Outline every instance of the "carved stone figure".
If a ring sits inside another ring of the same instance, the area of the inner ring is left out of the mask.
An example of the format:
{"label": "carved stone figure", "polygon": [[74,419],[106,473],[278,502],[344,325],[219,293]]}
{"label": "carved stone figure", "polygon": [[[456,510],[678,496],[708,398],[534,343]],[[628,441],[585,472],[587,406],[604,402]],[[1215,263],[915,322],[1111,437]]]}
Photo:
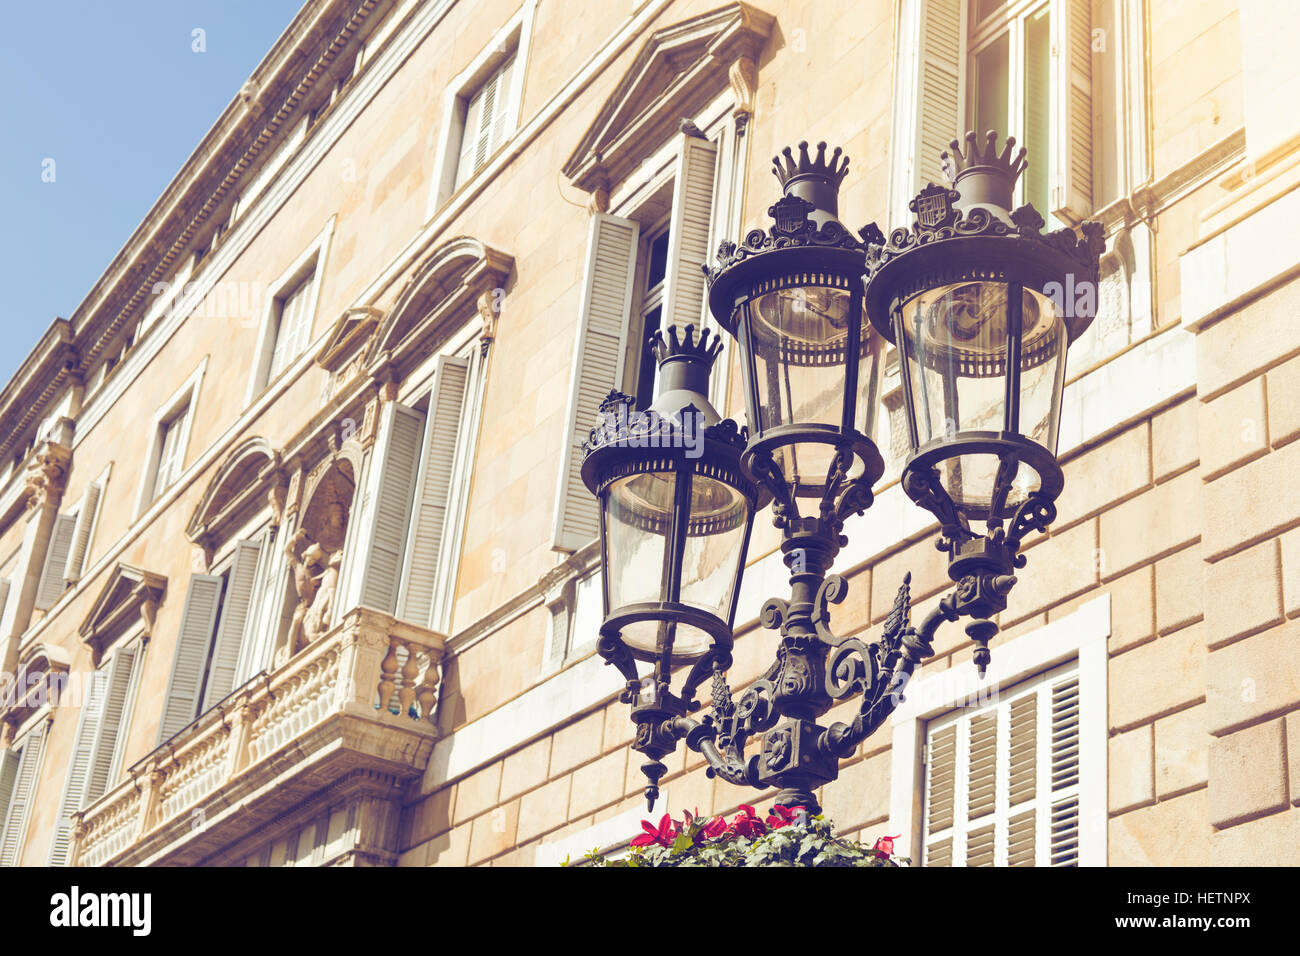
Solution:
{"label": "carved stone figure", "polygon": [[300,528],[287,544],[286,550],[298,599],[283,654],[287,657],[294,655],[325,634],[329,629],[335,606],[351,500],[354,486],[350,476],[343,468],[334,467],[322,478],[303,514]]}

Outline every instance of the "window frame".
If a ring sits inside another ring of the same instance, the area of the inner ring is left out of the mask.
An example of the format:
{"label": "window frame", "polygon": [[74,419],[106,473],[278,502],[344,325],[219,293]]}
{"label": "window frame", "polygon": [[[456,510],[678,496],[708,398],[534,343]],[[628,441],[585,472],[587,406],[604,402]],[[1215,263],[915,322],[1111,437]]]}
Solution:
{"label": "window frame", "polygon": [[972,702],[986,702],[992,689],[1012,691],[1015,686],[1077,658],[1080,701],[1079,866],[1107,866],[1108,772],[1108,642],[1111,632],[1110,593],[1104,593],[1070,614],[996,647],[985,679],[981,680],[969,659],[944,671],[927,674],[924,666],[908,685],[906,697],[892,716],[890,799],[890,831],[897,831],[896,853],[919,861],[922,857],[925,768],[921,761],[927,723]]}
{"label": "window frame", "polygon": [[[1008,120],[1005,128],[997,128],[1001,137],[1015,136],[1018,142],[1025,143],[1027,70],[1025,54],[1029,21],[1041,15],[1048,17],[1048,62],[1050,71],[1053,41],[1051,17],[1057,13],[1050,0],[1011,0],[978,22],[974,14],[980,0],[968,0],[971,11],[961,53],[964,58],[963,71],[965,88],[962,98],[962,128],[975,131],[982,136],[984,129],[998,127],[976,124],[975,113],[979,106],[977,57],[1005,36],[1008,43],[1007,74],[1007,102],[1003,104]],[[1051,214],[1051,165],[1047,169],[1046,195],[1037,203],[1052,229],[1061,227]],[[1016,181],[1013,201],[1017,205],[1032,201],[1026,197],[1029,173],[1024,173]],[[1048,110],[1055,109],[1056,90],[1049,79]],[[1047,137],[1050,151],[1055,152],[1050,126]],[[1049,157],[1049,163],[1054,163],[1054,157]]]}
{"label": "window frame", "polygon": [[[399,393],[398,402],[415,410],[425,405],[426,426],[440,357],[446,356],[467,361],[466,379],[457,432],[448,497],[432,603],[431,622],[408,622],[446,634],[451,622],[468,510],[470,487],[477,450],[486,380],[486,358],[483,354],[479,337],[482,328],[471,313],[435,354],[431,356],[407,379]],[[406,599],[412,554],[412,542],[408,537],[403,549],[397,600],[399,615]],[[418,483],[422,477],[427,449],[424,444],[427,433],[422,437],[416,479]],[[412,499],[411,508],[415,509],[419,496],[418,490]],[[415,517],[412,511],[411,526],[415,526]]]}
{"label": "window frame", "polygon": [[[466,68],[448,82],[443,101],[441,132],[434,166],[435,174],[424,218],[429,219],[454,195],[470,187],[495,165],[493,158],[516,137],[520,129],[524,83],[528,65],[536,10],[538,0],[525,0],[521,8],[493,37]],[[511,59],[513,64],[505,115],[505,132],[500,143],[494,145],[485,161],[463,180],[458,182],[459,163],[470,99],[506,61]]]}
{"label": "window frame", "polygon": [[[150,424],[151,439],[149,456],[141,476],[135,518],[140,518],[176,485],[185,472],[185,459],[188,451],[201,384],[210,358],[206,356],[193,374],[155,413]],[[183,417],[176,453],[176,472],[162,489],[158,488],[162,458],[165,424],[177,421]]]}
{"label": "window frame", "polygon": [[[315,324],[329,247],[337,217],[332,215],[323,229],[269,287],[258,332],[256,356],[244,406],[250,406],[267,391],[280,382],[290,380],[295,369],[304,364],[304,356],[311,356],[312,332]],[[278,370],[273,370],[274,353],[283,315],[283,308],[288,298],[301,289],[304,283],[310,283],[310,289],[305,307],[306,341],[302,349]]]}

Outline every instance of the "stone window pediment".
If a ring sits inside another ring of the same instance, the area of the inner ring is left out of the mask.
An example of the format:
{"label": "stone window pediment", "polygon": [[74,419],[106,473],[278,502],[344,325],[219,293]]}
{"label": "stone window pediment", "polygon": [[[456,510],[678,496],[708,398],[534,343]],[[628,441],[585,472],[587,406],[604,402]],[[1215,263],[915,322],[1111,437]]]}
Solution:
{"label": "stone window pediment", "polygon": [[353,359],[364,352],[383,317],[383,311],[370,307],[349,308],[336,322],[329,339],[317,356],[316,361],[319,366],[336,375],[345,369]]}
{"label": "stone window pediment", "polygon": [[69,671],[70,661],[67,652],[59,648],[44,644],[36,644],[24,652],[17,664],[12,683],[0,681],[0,722],[8,726],[10,739],[15,738],[26,723],[47,705],[56,706]]}
{"label": "stone window pediment", "polygon": [[751,112],[756,63],[775,21],[772,16],[745,3],[735,3],[661,29],[650,36],[561,171],[574,185],[588,193],[607,189],[633,171],[645,157],[648,144],[659,144],[678,131],[679,121],[700,111],[730,81],[737,93],[737,111]]}
{"label": "stone window pediment", "polygon": [[282,493],[287,481],[283,474],[280,456],[263,438],[251,438],[233,450],[209,485],[186,530],[188,539],[210,553],[268,505],[267,494],[271,495],[270,504],[278,522],[282,509],[278,495]]}
{"label": "stone window pediment", "polygon": [[80,637],[91,649],[97,667],[105,649],[114,641],[139,625],[143,625],[145,640],[151,636],[158,607],[166,593],[167,577],[128,565],[119,563],[101,591],[90,612],[79,628]]}
{"label": "stone window pediment", "polygon": [[484,321],[484,339],[494,336],[497,290],[502,289],[513,266],[513,257],[472,237],[458,237],[443,244],[423,260],[410,277],[375,335],[369,358],[370,366],[386,362],[405,369],[427,357],[440,338],[434,332],[451,321],[461,320],[467,311],[478,310]]}

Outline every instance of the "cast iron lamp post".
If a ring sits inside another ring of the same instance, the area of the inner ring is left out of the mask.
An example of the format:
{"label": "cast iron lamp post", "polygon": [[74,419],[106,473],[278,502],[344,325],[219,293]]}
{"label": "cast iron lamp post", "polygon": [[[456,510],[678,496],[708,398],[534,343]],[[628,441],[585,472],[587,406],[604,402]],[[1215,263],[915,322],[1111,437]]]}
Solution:
{"label": "cast iron lamp post", "polygon": [[[839,763],[888,718],[941,623],[965,617],[981,676],[1017,569],[1024,566],[1021,541],[1051,523],[1064,480],[1055,456],[1067,346],[1091,323],[1095,294],[1073,301],[1075,290],[1095,290],[1103,244],[1098,223],[1042,234],[1043,219],[1030,205],[1011,210],[1015,179],[1027,164],[1010,137],[999,155],[994,132],[981,148],[973,132],[946,154],[952,188],[930,184],[911,202],[914,224],[886,236],[872,223],[855,236],[838,221],[837,193],[849,165],[839,150],[810,157],[806,142],[773,161],[786,195],[771,207],[772,226],[722,245],[708,274],[710,311],[740,346],[749,429],[722,422],[704,397],[718,343],[674,330],[651,339],[661,363],[661,389],[647,416],[636,416],[631,398],[614,392],[602,405],[603,425],[592,431],[582,475],[601,502],[605,614],[598,650],[627,680],[621,699],[631,704],[651,805],[668,755],[680,740],[706,758],[708,775],[758,789],[779,788],[773,802],[817,811],[816,788],[837,778]],[[901,484],[910,499],[935,514],[954,587],[916,628],[910,625],[908,575],[876,642],[838,636],[829,629],[829,605],[843,602],[848,586],[829,570],[843,544],[844,521],[868,508],[884,463],[872,440],[886,341],[899,348],[909,446]],[[771,500],[792,596],[765,602],[759,622],[780,634],[775,663],[734,702],[727,681],[735,610],[753,514]],[[855,718],[823,727],[818,721],[836,702],[860,697]],[[712,712],[697,721],[695,691],[711,677]],[[670,690],[674,668],[689,667],[680,695]],[[653,663],[654,673],[642,680],[636,661]],[[761,737],[759,753],[746,755],[746,743]]]}

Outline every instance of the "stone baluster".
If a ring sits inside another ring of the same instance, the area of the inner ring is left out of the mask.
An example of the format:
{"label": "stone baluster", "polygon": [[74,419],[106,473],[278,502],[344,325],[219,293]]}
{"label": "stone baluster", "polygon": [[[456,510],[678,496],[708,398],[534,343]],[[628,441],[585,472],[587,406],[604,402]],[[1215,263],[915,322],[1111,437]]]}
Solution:
{"label": "stone baluster", "polygon": [[438,656],[430,652],[422,683],[416,692],[421,717],[431,722],[434,720],[440,683],[439,664]]}
{"label": "stone baluster", "polygon": [[402,642],[407,652],[406,662],[402,669],[402,682],[399,692],[399,715],[404,716],[409,715],[417,694],[416,689],[416,683],[419,672],[419,665],[417,648],[412,642]]}
{"label": "stone baluster", "polygon": [[397,649],[400,643],[396,638],[390,638],[388,653],[380,664],[381,675],[378,687],[378,706],[381,711],[387,709],[396,687],[396,678],[399,665],[399,660]]}
{"label": "stone baluster", "polygon": [[139,814],[132,842],[136,842],[154,826],[161,797],[162,786],[167,774],[159,767],[155,765],[145,768],[142,774],[144,781],[139,806]]}

